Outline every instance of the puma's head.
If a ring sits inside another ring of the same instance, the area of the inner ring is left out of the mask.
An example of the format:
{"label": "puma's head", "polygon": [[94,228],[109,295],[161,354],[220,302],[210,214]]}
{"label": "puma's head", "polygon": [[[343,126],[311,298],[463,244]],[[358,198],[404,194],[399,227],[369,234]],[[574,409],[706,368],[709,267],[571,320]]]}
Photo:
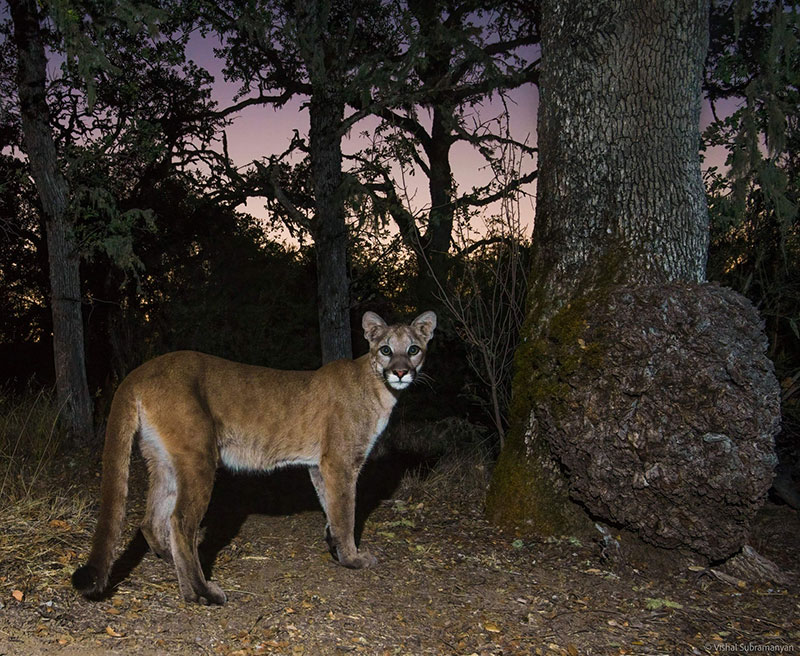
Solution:
{"label": "puma's head", "polygon": [[385,321],[374,312],[365,312],[362,321],[365,337],[370,345],[370,361],[375,372],[393,390],[403,390],[414,381],[424,361],[427,344],[432,337],[437,321],[436,314],[430,310],[421,314],[410,324],[387,325]]}

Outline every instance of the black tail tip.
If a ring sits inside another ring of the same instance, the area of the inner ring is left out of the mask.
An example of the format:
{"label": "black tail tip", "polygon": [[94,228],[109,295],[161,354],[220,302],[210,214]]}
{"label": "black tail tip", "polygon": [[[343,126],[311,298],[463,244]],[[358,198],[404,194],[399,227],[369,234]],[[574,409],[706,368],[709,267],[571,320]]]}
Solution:
{"label": "black tail tip", "polygon": [[87,596],[96,595],[99,591],[99,571],[92,565],[87,564],[75,570],[71,578],[72,585],[78,591]]}

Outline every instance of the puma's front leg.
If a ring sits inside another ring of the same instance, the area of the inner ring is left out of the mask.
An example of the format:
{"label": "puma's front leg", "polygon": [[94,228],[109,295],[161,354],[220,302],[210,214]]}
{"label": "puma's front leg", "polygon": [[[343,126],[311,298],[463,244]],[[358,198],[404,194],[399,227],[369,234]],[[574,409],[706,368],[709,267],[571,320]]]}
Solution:
{"label": "puma's front leg", "polygon": [[326,519],[325,534],[324,533],[325,540],[331,554],[334,558],[338,559],[338,554],[331,533],[326,502],[326,494],[324,481],[319,467],[312,464],[309,468],[310,477],[313,484]]}
{"label": "puma's front leg", "polygon": [[324,483],[325,507],[330,533],[329,545],[336,556],[339,563],[345,567],[358,569],[373,566],[378,560],[366,550],[359,551],[356,547],[354,537],[356,486],[357,472],[349,472],[338,463],[321,462],[320,471]]}

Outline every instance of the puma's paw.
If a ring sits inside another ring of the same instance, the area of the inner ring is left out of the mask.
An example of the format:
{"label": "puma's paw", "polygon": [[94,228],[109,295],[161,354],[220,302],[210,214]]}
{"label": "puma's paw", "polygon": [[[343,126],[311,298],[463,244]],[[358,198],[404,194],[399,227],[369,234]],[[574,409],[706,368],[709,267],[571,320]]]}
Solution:
{"label": "puma's paw", "polygon": [[227,597],[224,591],[215,583],[211,582],[207,582],[207,590],[203,598],[205,598],[208,604],[222,605],[226,603]]}
{"label": "puma's paw", "polygon": [[359,551],[356,555],[347,559],[340,559],[339,562],[346,567],[354,569],[359,569],[373,567],[378,563],[377,558],[371,554],[368,550],[364,549]]}
{"label": "puma's paw", "polygon": [[226,603],[227,597],[223,590],[216,584],[212,582],[206,582],[206,589],[203,593],[199,594],[194,593],[193,591],[183,597],[188,601],[195,602],[204,605],[222,605]]}

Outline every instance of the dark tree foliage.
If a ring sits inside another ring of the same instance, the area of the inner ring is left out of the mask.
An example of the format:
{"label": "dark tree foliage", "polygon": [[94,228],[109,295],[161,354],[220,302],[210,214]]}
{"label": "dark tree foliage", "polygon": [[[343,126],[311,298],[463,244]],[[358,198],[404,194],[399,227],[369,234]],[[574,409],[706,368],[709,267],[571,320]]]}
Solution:
{"label": "dark tree foliage", "polygon": [[[399,74],[392,76],[388,84],[374,90],[364,89],[361,96],[350,101],[358,109],[376,114],[382,122],[371,136],[373,145],[357,156],[363,181],[372,203],[370,210],[392,218],[407,249],[414,254],[417,274],[416,291],[426,303],[438,305],[436,280],[446,285],[456,224],[471,211],[513,195],[536,178],[536,170],[527,170],[536,149],[513,139],[502,119],[481,117],[481,105],[489,98],[506,102],[506,93],[538,79],[538,61],[536,57],[538,2],[412,1],[395,5],[389,20],[402,37],[392,59]],[[458,145],[469,145],[481,154],[493,176],[486,185],[468,190],[459,189],[453,174],[454,154]],[[405,184],[397,174],[398,164],[405,177],[417,169],[425,176],[431,205],[419,214],[408,209]],[[525,170],[507,171],[505,154],[510,147],[525,153]]]}
{"label": "dark tree foliage", "polygon": [[46,77],[48,34],[43,22],[47,18],[37,3],[30,0],[9,0],[10,23],[16,58],[16,95],[20,120],[21,146],[27,156],[31,176],[35,184],[43,220],[48,258],[49,300],[52,316],[52,336],[56,391],[62,419],[75,442],[86,444],[93,440],[92,403],[86,377],[80,279],[80,257],[68,213],[70,188],[64,175],[51,123],[52,113],[46,93]]}
{"label": "dark tree foliage", "polygon": [[[191,86],[203,97],[201,81],[187,73],[185,85],[173,71],[179,63],[180,51],[167,38],[157,42],[143,27],[159,14],[152,5],[133,2],[115,4],[70,2],[35,3],[10,2],[11,19],[1,26],[6,37],[2,86],[14,92],[3,97],[3,134],[9,154],[24,152],[39,197],[35,202],[18,196],[17,201],[29,211],[42,213],[38,228],[42,238],[35,246],[48,257],[50,289],[43,300],[51,308],[56,387],[63,415],[76,440],[88,442],[93,436],[90,395],[86,378],[83,325],[89,302],[81,277],[81,260],[103,251],[120,267],[131,269],[137,262],[130,241],[132,228],[149,215],[129,203],[135,195],[134,161],[146,167],[164,156],[162,144],[172,142],[166,160],[175,155],[174,150],[190,143],[199,152],[206,141],[197,126],[202,124],[207,137],[217,127],[197,114],[188,119],[191,129],[180,135],[151,122],[154,113],[161,119],[170,118],[169,102]],[[47,75],[48,50],[57,52],[55,74]],[[180,108],[189,112],[194,99],[184,95]],[[161,103],[147,99],[147,91],[154,91]],[[6,66],[7,60],[16,64],[16,77]],[[6,43],[16,44],[16,49],[9,52]],[[167,134],[159,145],[156,134]]]}
{"label": "dark tree foliage", "polygon": [[25,385],[34,373],[38,383],[52,384],[54,380],[52,352],[52,343],[49,338],[52,322],[47,303],[49,284],[47,276],[46,250],[42,244],[41,215],[36,210],[36,197],[28,178],[27,168],[19,160],[9,156],[0,156],[0,282],[0,360],[3,364],[0,384],[8,383],[17,388]]}
{"label": "dark tree foliage", "polygon": [[[112,387],[112,382],[152,355],[176,348],[193,348],[249,362],[294,368],[319,366],[317,337],[304,329],[315,310],[309,279],[315,271],[306,254],[288,251],[265,240],[263,229],[251,218],[202,199],[205,181],[199,170],[212,157],[211,142],[225,121],[211,102],[208,75],[183,58],[184,35],[163,33],[155,40],[145,31],[132,32],[112,23],[104,32],[105,44],[116,44],[103,55],[103,66],[93,71],[90,94],[86,92],[81,61],[68,58],[48,88],[54,137],[64,175],[71,189],[67,212],[81,257],[81,297],[87,333],[89,378],[92,389]],[[32,195],[25,163],[12,156],[2,157],[1,224],[5,238],[0,249],[3,306],[2,341],[10,353],[26,354],[50,332],[42,260],[46,255],[37,199]],[[19,142],[19,113],[9,106],[3,115],[2,134],[13,153]],[[51,369],[29,358],[16,370],[3,366],[3,377],[26,377],[37,370],[43,382],[51,380]]]}
{"label": "dark tree foliage", "polygon": [[[142,264],[142,273],[135,279],[122,280],[120,273],[110,278],[102,277],[110,263],[98,259],[89,270],[98,269],[90,288],[100,298],[113,299],[113,303],[97,303],[89,319],[90,334],[109,335],[106,352],[114,366],[113,374],[117,379],[150,357],[172,350],[193,349],[244,362],[284,368],[313,368],[319,365],[317,335],[305,329],[315,321],[314,270],[306,255],[286,250],[264,239],[263,229],[249,217],[215,206],[173,182],[166,182],[148,201],[154,215],[170,219],[157,222],[157,228],[137,236],[137,254]],[[93,348],[96,364],[102,367],[104,354]]]}
{"label": "dark tree foliage", "polygon": [[765,320],[770,352],[783,388],[784,433],[781,439],[784,448],[794,448],[800,429],[800,218],[797,207],[800,200],[800,90],[800,3],[761,1],[751,3],[716,2],[712,5],[710,50],[706,64],[705,89],[714,110],[714,119],[704,133],[704,147],[724,147],[728,155],[724,168],[712,167],[706,176],[711,224],[711,243],[707,276],[729,286],[753,300]]}
{"label": "dark tree foliage", "polygon": [[307,157],[308,183],[304,186],[313,196],[313,213],[304,213],[305,204],[297,206],[280,178],[286,167],[278,156],[267,157],[244,177],[223,161],[222,177],[231,181],[234,195],[262,195],[268,197],[271,207],[295,229],[305,230],[313,238],[318,274],[318,299],[322,357],[324,361],[352,355],[349,313],[350,301],[347,259],[347,230],[345,204],[349,195],[342,172],[342,138],[356,119],[344,116],[348,99],[370,85],[380,48],[394,40],[383,18],[385,10],[382,4],[373,0],[352,0],[344,3],[321,0],[317,2],[268,1],[244,5],[237,2],[201,4],[202,21],[220,36],[223,46],[217,51],[226,61],[225,78],[241,83],[240,102],[222,112],[234,111],[252,104],[281,106],[291,98],[299,95],[308,99],[309,125],[307,142],[297,136],[284,156],[298,152]]}

